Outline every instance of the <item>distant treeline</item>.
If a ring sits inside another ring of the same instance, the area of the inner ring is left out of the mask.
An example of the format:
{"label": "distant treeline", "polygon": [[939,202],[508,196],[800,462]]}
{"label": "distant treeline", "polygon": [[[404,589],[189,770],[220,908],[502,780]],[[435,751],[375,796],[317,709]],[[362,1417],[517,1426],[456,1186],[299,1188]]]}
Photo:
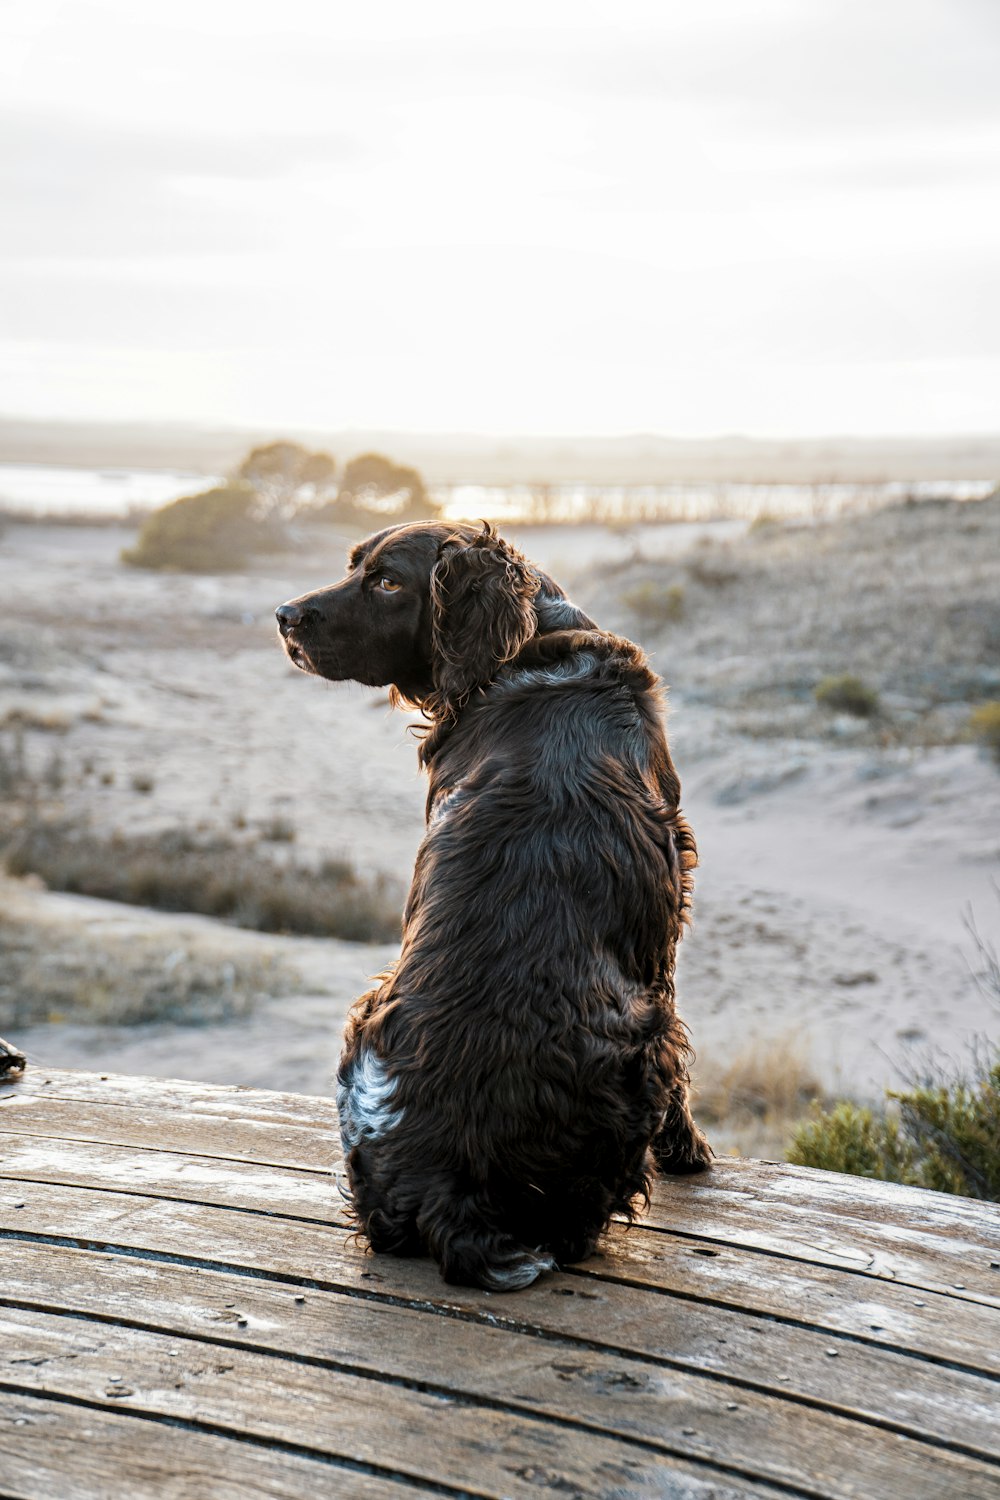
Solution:
{"label": "distant treeline", "polygon": [[979,498],[992,487],[982,481],[857,484],[678,483],[655,485],[600,485],[539,483],[507,486],[457,485],[431,494],[419,469],[376,452],[361,453],[340,466],[332,454],[287,439],[251,448],[222,484],[175,500],[153,512],[143,523],[135,545],[121,554],[130,566],[191,571],[239,569],[254,555],[280,550],[298,538],[303,524],[335,526],[360,535],[399,522],[459,516],[521,526],[595,524],[620,528],[712,519],[735,519],[759,523],[799,516],[816,520],[869,511],[890,503]]}
{"label": "distant treeline", "polygon": [[333,456],[322,450],[312,451],[295,442],[283,440],[252,448],[224,484],[173,501],[150,514],[141,527],[135,546],[122,552],[122,560],[132,566],[185,571],[215,571],[239,569],[254,555],[283,549],[292,540],[296,522],[327,523],[360,532],[400,522],[436,516],[440,512],[418,471],[377,453],[364,453],[350,460],[341,471]]}

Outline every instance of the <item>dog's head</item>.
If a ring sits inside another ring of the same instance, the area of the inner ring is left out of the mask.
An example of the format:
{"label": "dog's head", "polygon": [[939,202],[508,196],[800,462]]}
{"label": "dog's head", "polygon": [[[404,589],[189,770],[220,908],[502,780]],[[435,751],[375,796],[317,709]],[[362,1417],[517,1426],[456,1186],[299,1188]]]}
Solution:
{"label": "dog's head", "polygon": [[429,522],[390,527],[358,544],[350,553],[347,576],[338,583],[279,605],[276,614],[286,652],[297,667],[334,680],[352,680],[371,685],[392,685],[403,699],[422,707],[435,718],[451,718],[475,690],[484,685],[539,632],[562,628],[591,628],[592,622],[566,600],[562,590],[489,527]]}

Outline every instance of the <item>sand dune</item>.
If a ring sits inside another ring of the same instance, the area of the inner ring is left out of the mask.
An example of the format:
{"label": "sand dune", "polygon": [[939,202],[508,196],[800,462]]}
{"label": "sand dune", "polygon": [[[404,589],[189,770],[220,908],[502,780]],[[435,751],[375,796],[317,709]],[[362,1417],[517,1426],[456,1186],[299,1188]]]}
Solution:
{"label": "sand dune", "polygon": [[[795,1035],[827,1086],[871,1095],[915,1048],[958,1057],[975,1033],[1000,1034],[1000,1019],[974,981],[975,947],[963,923],[970,911],[983,937],[1000,944],[1000,772],[961,732],[971,702],[1000,692],[1000,506],[923,507],[825,527],[666,527],[610,537],[595,528],[527,532],[522,544],[609,627],[639,633],[622,596],[638,578],[684,589],[683,619],[648,631],[655,665],[672,684],[671,735],[701,853],[695,923],[683,945],[678,996],[701,1055],[717,1061],[753,1041]],[[389,711],[383,693],[307,680],[288,666],[273,641],[273,604],[340,573],[340,537],[269,561],[250,574],[203,578],[135,573],[116,561],[125,536],[114,529],[10,526],[1,542],[0,725],[21,714],[29,759],[40,773],[58,757],[62,782],[51,795],[63,812],[88,815],[98,827],[258,827],[278,813],[294,826],[296,858],[344,852],[364,868],[408,873],[422,828],[423,789],[405,716]],[[271,961],[284,977],[242,1016],[199,1026],[158,1023],[127,1027],[62,1022],[30,1027],[12,1038],[49,1063],[308,1089],[326,1087],[348,999],[391,955],[391,948],[250,934],[213,922],[57,895],[20,883],[2,888],[7,921],[40,932],[39,950],[70,955],[77,942]],[[816,708],[811,687],[826,671],[858,670],[882,693],[887,712],[877,723],[833,717]]]}

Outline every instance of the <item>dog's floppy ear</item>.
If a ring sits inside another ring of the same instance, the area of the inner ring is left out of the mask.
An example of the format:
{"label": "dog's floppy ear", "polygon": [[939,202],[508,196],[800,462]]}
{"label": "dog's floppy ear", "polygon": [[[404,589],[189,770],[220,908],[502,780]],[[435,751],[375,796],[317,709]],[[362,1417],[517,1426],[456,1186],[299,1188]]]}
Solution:
{"label": "dog's floppy ear", "polygon": [[503,541],[487,524],[472,540],[457,534],[443,543],[431,576],[432,660],[435,688],[433,709],[437,717],[452,718],[475,690],[490,681],[501,665],[514,658],[537,631],[537,621],[532,602],[539,589],[539,578],[520,553]]}

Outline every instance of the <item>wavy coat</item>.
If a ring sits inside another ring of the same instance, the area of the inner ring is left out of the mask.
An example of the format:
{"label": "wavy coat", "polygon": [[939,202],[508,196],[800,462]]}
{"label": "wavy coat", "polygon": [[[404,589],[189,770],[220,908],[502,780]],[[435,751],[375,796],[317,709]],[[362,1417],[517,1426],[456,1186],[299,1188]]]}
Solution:
{"label": "wavy coat", "polygon": [[338,1078],[338,1099],[350,1190],[360,1226],[377,1252],[434,1255],[446,1280],[501,1290],[526,1286],[544,1269],[586,1257],[614,1212],[630,1218],[648,1195],[652,1171],[699,1171],[712,1155],[688,1110],[688,1039],[674,1006],[674,953],[689,907],[696,844],[679,808],[680,787],[665,738],[662,687],[637,645],[598,629],[551,581],[493,532],[428,524],[383,532],[356,548],[345,583],[292,602],[293,620],[279,620],[292,658],[323,675],[381,677],[431,720],[419,755],[429,777],[427,824],[405,910],[401,959],[351,1011]]}

